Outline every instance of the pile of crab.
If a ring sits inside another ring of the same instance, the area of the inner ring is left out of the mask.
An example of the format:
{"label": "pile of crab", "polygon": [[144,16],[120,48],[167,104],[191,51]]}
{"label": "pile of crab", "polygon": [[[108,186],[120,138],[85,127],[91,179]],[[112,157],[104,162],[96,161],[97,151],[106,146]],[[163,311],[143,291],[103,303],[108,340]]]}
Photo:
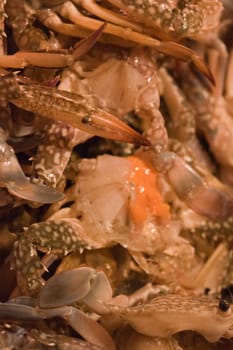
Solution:
{"label": "pile of crab", "polygon": [[231,1],[209,0],[72,0],[0,0],[0,278],[0,349],[191,350],[231,349],[233,334],[233,86],[233,45],[231,38],[233,27]]}

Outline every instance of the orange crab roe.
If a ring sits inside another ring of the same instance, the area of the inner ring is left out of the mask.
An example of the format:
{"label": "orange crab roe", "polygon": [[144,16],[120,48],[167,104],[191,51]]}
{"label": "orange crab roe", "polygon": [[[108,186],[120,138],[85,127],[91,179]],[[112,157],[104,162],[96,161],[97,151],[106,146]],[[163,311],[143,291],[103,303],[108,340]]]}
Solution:
{"label": "orange crab roe", "polygon": [[163,222],[169,220],[170,216],[170,208],[168,204],[164,202],[164,200],[157,187],[157,174],[154,168],[147,162],[137,157],[129,157],[131,164],[131,169],[128,180],[130,184],[132,184],[134,191],[133,195],[130,202],[130,211],[132,219],[135,224],[140,224],[144,222],[148,217],[154,216]]}

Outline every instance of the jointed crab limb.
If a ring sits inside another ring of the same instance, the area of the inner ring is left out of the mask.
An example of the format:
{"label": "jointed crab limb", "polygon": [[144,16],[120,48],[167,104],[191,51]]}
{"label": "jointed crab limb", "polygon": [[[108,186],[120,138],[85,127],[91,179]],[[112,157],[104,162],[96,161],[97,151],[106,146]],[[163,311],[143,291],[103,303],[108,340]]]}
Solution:
{"label": "jointed crab limb", "polygon": [[0,67],[7,68],[13,68],[18,69],[24,68],[29,65],[33,65],[35,66],[51,68],[55,67],[59,68],[68,66],[73,63],[73,59],[72,55],[66,54],[47,53],[33,52],[18,52],[13,55],[0,55]]}
{"label": "jointed crab limb", "polygon": [[0,3],[0,54],[3,54],[5,50],[4,51],[5,46],[5,42],[4,38],[6,37],[5,30],[5,15],[6,17],[5,10],[6,0],[2,0]]}
{"label": "jointed crab limb", "polygon": [[[128,28],[109,23],[107,23],[103,33],[120,38],[122,38],[127,42],[155,48],[159,52],[173,56],[178,59],[191,61],[194,65],[199,70],[213,83],[213,77],[210,71],[204,62],[190,49],[174,42],[162,42],[150,36]],[[67,1],[57,9],[58,13],[69,20],[77,26],[61,22],[59,18],[49,11],[50,16],[46,16],[44,12],[45,10],[41,10],[37,13],[40,19],[47,27],[64,34],[78,37],[82,36],[82,27],[89,30],[97,30],[103,22],[102,21],[84,16],[70,1]],[[81,4],[85,6],[86,2],[85,2]],[[117,40],[116,44],[119,44]],[[114,40],[112,42],[114,45]]]}
{"label": "jointed crab limb", "polygon": [[141,32],[143,31],[143,26],[134,23],[129,21],[126,16],[123,16],[99,5],[97,4],[95,0],[74,0],[73,2],[80,6],[80,3],[83,7],[85,9],[96,16],[107,21],[107,22],[114,23],[120,26],[128,28]]}
{"label": "jointed crab limb", "polygon": [[[171,295],[158,296],[151,300],[131,306],[121,305],[117,302],[118,298],[114,299],[102,300],[104,314],[110,314],[121,317],[140,333],[154,337],[168,337],[185,330],[189,330],[196,331],[204,336],[209,342],[216,342],[222,337],[232,337],[231,329],[233,322],[232,307],[229,303],[227,310],[222,310],[219,306],[219,301],[211,297],[183,296],[182,295]],[[72,286],[82,268],[71,271],[66,271],[53,277],[52,284],[49,280],[42,290],[42,305],[45,301],[48,309],[50,302],[52,308],[54,304],[52,295],[49,290],[51,286],[58,289],[61,296],[59,301],[61,304],[69,299],[69,284]],[[95,287],[93,283],[92,298],[93,305],[95,310],[95,303],[99,303],[100,297],[95,296]],[[77,299],[85,303],[85,296],[82,300],[77,290]],[[103,289],[106,281],[102,280],[102,287]],[[76,297],[71,288],[72,296]]]}
{"label": "jointed crab limb", "polygon": [[4,131],[0,128],[0,135],[1,139],[0,144],[0,161],[2,164],[0,172],[0,181],[1,185],[7,188],[10,193],[19,197],[27,200],[40,202],[45,203],[51,203],[59,200],[63,198],[62,194],[52,189],[42,186],[31,183],[24,173],[20,166],[15,154],[13,150],[5,141],[5,135]]}
{"label": "jointed crab limb", "polygon": [[197,297],[174,295],[168,295],[166,296],[157,297],[144,305],[135,306],[129,307],[131,308],[110,307],[111,311],[119,315],[124,319],[136,330],[140,333],[151,336],[168,337],[176,333],[186,330],[196,331],[201,334],[210,342],[215,342],[225,336],[230,337],[229,330],[231,328],[233,319],[231,305],[227,312],[224,312],[218,308],[218,301],[207,297]]}
{"label": "jointed crab limb", "polygon": [[155,167],[165,171],[168,180],[178,196],[180,198],[191,208],[200,215],[203,215],[213,220],[217,220],[226,219],[227,217],[232,216],[233,210],[233,194],[231,189],[209,174],[203,176],[194,169],[189,166],[185,161],[174,153],[170,152],[164,152],[163,154],[153,157],[154,161]]}
{"label": "jointed crab limb", "polygon": [[[145,46],[153,47],[160,52],[174,57],[180,59],[185,60],[189,60],[212,82],[214,81],[212,75],[210,71],[204,62],[190,49],[179,44],[172,42],[162,42],[144,34],[133,31],[108,23],[104,29],[104,33],[108,33],[124,39]],[[96,30],[101,24],[101,22],[91,18],[87,18],[80,13],[77,9],[71,2],[67,1],[62,6],[59,12],[63,16],[68,19],[72,22],[79,26],[83,26],[91,30]]]}
{"label": "jointed crab limb", "polygon": [[[55,317],[61,317],[66,320],[69,325],[82,336],[90,342],[90,343],[100,347],[101,350],[116,350],[115,346],[111,337],[105,329],[99,324],[86,315],[84,312],[73,307],[66,306],[59,308],[48,309],[44,308],[36,308],[22,304],[18,304],[14,302],[9,301],[8,303],[0,303],[0,319],[6,321],[18,320],[21,321],[35,321],[47,319]],[[86,347],[81,347],[84,349]]]}
{"label": "jointed crab limb", "polygon": [[[102,314],[107,312],[107,309],[103,302],[108,302],[112,297],[112,288],[104,272],[95,270],[88,267],[80,267],[72,270],[64,271],[54,276],[48,280],[45,287],[43,287],[39,295],[39,304],[41,308],[55,308],[65,306],[80,300],[89,306],[93,310],[98,313]],[[65,292],[66,285],[68,290]]]}
{"label": "jointed crab limb", "polygon": [[[58,50],[57,49],[58,53],[49,52],[49,48],[48,48],[46,52],[41,52],[19,51],[12,55],[8,55],[0,54],[0,67],[5,68],[17,68],[21,69],[26,67],[29,65],[48,68],[63,68],[71,65],[76,60],[86,53],[97,42],[101,35],[106,25],[107,24],[102,24],[96,31],[92,32],[78,43],[73,50],[69,52],[66,50]],[[50,51],[52,51],[51,47]]]}
{"label": "jointed crab limb", "polygon": [[[76,308],[68,307],[63,307],[60,312],[59,308],[58,311],[57,316],[63,317],[72,328],[74,329],[82,336],[90,342],[100,347],[104,350],[117,350],[111,337],[108,333],[100,324],[93,320],[80,310]],[[53,310],[48,310],[48,316],[51,312],[53,315]]]}
{"label": "jointed crab limb", "polygon": [[45,125],[44,129],[40,132],[42,136],[42,143],[38,147],[37,153],[35,158],[32,163],[33,169],[33,178],[40,179],[38,180],[47,185],[52,187],[56,187],[56,185],[60,179],[65,169],[70,158],[73,147],[79,143],[83,142],[93,136],[69,125],[61,122],[54,122],[49,120]]}
{"label": "jointed crab limb", "polygon": [[[144,137],[135,131],[120,120],[109,113],[95,107],[92,100],[79,95],[55,89],[56,88],[41,87],[37,85],[23,86],[19,86],[18,97],[10,98],[10,102],[21,108],[41,115],[48,118],[62,121],[89,133],[99,136],[121,141],[144,145],[148,145],[149,143]],[[11,79],[7,81],[7,77],[2,77],[2,82],[4,85],[3,78],[7,87],[11,86]]]}
{"label": "jointed crab limb", "polygon": [[9,302],[7,303],[0,303],[0,319],[3,320],[7,321],[14,320],[42,320],[43,318],[33,307],[21,304],[18,304]]}
{"label": "jointed crab limb", "polygon": [[[67,220],[63,219],[64,220],[49,221],[31,225],[27,231],[16,241],[13,250],[13,265],[17,272],[18,276],[18,283],[23,292],[28,294],[33,294],[37,293],[40,286],[44,283],[41,277],[44,272],[50,266],[46,266],[41,262],[36,250],[41,250],[42,252],[46,252],[50,251],[53,255],[55,259],[62,257],[75,250],[81,250],[85,248],[99,248],[103,246],[87,236],[83,228],[77,219],[71,219]],[[109,245],[107,241],[105,245]],[[24,262],[22,267],[22,261]]]}
{"label": "jointed crab limb", "polygon": [[221,1],[217,0],[191,0],[188,2],[183,3],[179,5],[176,1],[154,1],[146,0],[137,2],[130,0],[109,0],[107,1],[125,11],[130,18],[132,17],[134,21],[141,23],[149,27],[154,28],[156,36],[163,38],[172,37],[178,39],[184,37],[191,37],[191,38],[203,35],[203,33],[214,30],[217,27],[223,7]]}

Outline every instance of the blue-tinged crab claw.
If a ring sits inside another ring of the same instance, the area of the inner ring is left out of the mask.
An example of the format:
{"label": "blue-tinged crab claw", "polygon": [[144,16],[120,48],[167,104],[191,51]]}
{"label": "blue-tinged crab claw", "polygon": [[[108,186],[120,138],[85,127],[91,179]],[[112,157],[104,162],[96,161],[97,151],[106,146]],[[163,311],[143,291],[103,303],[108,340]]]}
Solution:
{"label": "blue-tinged crab claw", "polygon": [[27,200],[32,201],[43,203],[52,203],[57,201],[63,198],[63,194],[62,194],[55,190],[41,185],[31,183],[22,170],[15,154],[13,150],[5,141],[5,135],[4,131],[0,128],[0,162],[1,166],[0,171],[0,185],[6,187],[10,193],[16,196]]}
{"label": "blue-tinged crab claw", "polygon": [[174,153],[167,152],[167,157],[170,157],[172,161],[172,167],[167,172],[167,178],[178,196],[193,210],[200,215],[205,216],[213,220],[223,220],[233,215],[233,192],[231,188],[218,181],[218,179],[209,174],[205,176],[201,175],[187,164],[179,157]]}
{"label": "blue-tinged crab claw", "polygon": [[42,289],[39,296],[39,306],[42,308],[56,308],[71,304],[80,300],[88,305],[90,308],[98,313],[102,313],[106,312],[106,309],[100,300],[106,301],[110,300],[112,296],[112,290],[108,280],[104,272],[98,272],[94,269],[87,267],[81,267],[70,270],[61,272],[61,273],[50,278]]}
{"label": "blue-tinged crab claw", "polygon": [[39,296],[39,306],[42,308],[55,308],[60,307],[71,304],[81,299],[89,293],[91,286],[91,281],[95,275],[95,270],[90,268],[83,267],[80,268],[62,272],[50,278],[42,289]]}

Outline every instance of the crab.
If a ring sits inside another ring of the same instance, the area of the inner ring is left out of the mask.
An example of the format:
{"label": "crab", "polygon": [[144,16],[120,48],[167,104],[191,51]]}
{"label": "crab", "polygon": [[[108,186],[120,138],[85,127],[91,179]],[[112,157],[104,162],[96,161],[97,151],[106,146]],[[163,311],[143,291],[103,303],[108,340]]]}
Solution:
{"label": "crab", "polygon": [[[51,188],[31,183],[25,175],[21,168],[12,148],[6,143],[8,130],[6,129],[10,123],[7,119],[7,126],[3,125],[5,130],[1,129],[1,160],[3,167],[0,178],[1,184],[6,187],[10,193],[24,199],[41,203],[50,203],[61,199],[63,195]],[[3,44],[1,47],[2,57],[1,68],[7,61],[7,68],[12,68],[19,67],[21,69],[30,64],[46,67],[53,67],[60,68],[70,64],[92,46],[100,36],[103,29],[102,27],[86,39],[80,42],[72,54],[43,53],[23,52],[8,56],[4,54]],[[2,106],[1,119],[6,114],[9,120],[9,112],[6,106],[10,99],[20,95],[29,97],[29,91],[20,91],[21,87],[17,86],[16,78],[4,71],[2,73],[7,74],[2,76],[0,84],[3,95],[1,95],[1,108]],[[105,123],[111,138],[111,125],[115,122],[119,125],[118,120],[109,114],[110,120],[103,120],[108,115],[100,112],[99,120],[95,126],[91,126],[91,130],[103,129]],[[79,97],[67,94],[65,99],[64,94],[57,97],[53,96],[55,105],[59,99],[62,105],[66,104],[68,109],[62,111],[63,115],[68,112],[72,104],[71,100]],[[56,91],[55,87],[47,90],[47,94],[44,98],[48,100],[50,95],[52,96]],[[82,118],[81,124],[90,124],[90,117],[85,114]],[[125,127],[122,122],[118,132],[119,138],[122,139]],[[95,118],[93,114],[94,111],[92,103],[86,106],[90,108],[85,111],[92,113],[92,117]],[[37,85],[33,93],[40,94],[42,88]],[[51,105],[48,110],[40,113],[46,116],[52,112]],[[65,125],[62,128],[59,124],[58,128],[64,135]],[[1,2],[3,14],[5,2]],[[126,126],[126,133],[130,132],[130,128]],[[81,98],[80,102],[85,104],[85,100]],[[44,110],[44,100],[41,104]],[[34,107],[28,109],[36,111]],[[116,124],[112,127],[116,130]],[[77,137],[77,133],[75,133],[74,138]],[[141,135],[137,135],[138,137],[142,139]],[[4,17],[1,23],[4,24]],[[3,119],[0,124],[4,124]],[[24,82],[28,80],[21,79]],[[33,126],[31,130],[35,131]],[[135,136],[136,132],[132,131]],[[49,127],[49,132],[52,130]],[[50,186],[50,183],[45,184]]]}
{"label": "crab", "polygon": [[[59,88],[64,89],[75,90],[82,94],[93,95],[99,107],[121,118],[129,112],[133,112],[142,119],[144,134],[153,147],[144,149],[153,160],[155,169],[167,175],[168,180],[175,191],[182,200],[198,213],[214,220],[226,217],[231,215],[231,190],[220,183],[210,172],[210,162],[199,142],[196,135],[195,114],[191,106],[176,86],[174,81],[168,74],[164,68],[159,69],[157,63],[149,50],[144,48],[124,49],[115,49],[101,46],[97,46],[85,56],[85,60],[80,60],[70,67],[64,70]],[[161,94],[164,98],[174,124],[178,130],[173,137],[181,135],[181,140],[184,145],[184,136],[187,140],[186,144],[187,152],[192,159],[189,165],[175,153],[169,150],[169,139],[163,116],[159,108]],[[187,180],[190,185],[190,191],[188,186],[182,191],[183,186],[179,187],[176,181],[177,177],[173,177],[172,170],[176,171],[178,165],[182,169],[184,176],[184,183]],[[202,159],[204,170],[199,171],[199,165],[196,160]],[[104,83],[107,79],[109,86],[106,91]],[[225,203],[220,209],[219,202]],[[208,200],[204,200],[205,195]]]}
{"label": "crab", "polygon": [[[148,161],[134,156],[122,157],[104,155],[94,159],[83,159],[79,164],[78,176],[74,185],[67,190],[65,198],[51,206],[39,223],[34,223],[18,234],[10,256],[11,265],[16,271],[18,291],[26,295],[37,296],[44,283],[44,272],[49,270],[53,262],[57,261],[72,253],[77,252],[81,257],[83,252],[87,254],[93,250],[94,255],[106,247],[113,247],[119,244],[123,247],[129,249],[130,255],[143,273],[160,282],[170,286],[179,285],[180,289],[209,288],[217,290],[223,278],[222,271],[229,268],[229,247],[220,237],[209,253],[198,257],[194,249],[198,244],[192,237],[194,231],[211,232],[211,225],[206,223],[201,226],[203,219],[195,214],[193,220],[197,221],[195,228],[186,226],[185,232],[185,218],[176,214],[176,206],[169,205],[166,201],[161,174],[157,173]],[[73,266],[71,255],[68,268]],[[46,253],[41,259],[39,252]],[[184,233],[182,238],[179,233]]]}
{"label": "crab", "polygon": [[10,323],[0,324],[0,344],[2,348],[12,349],[18,350],[49,349],[56,346],[59,350],[66,350],[71,347],[75,350],[101,350],[102,348],[98,346],[80,339],[75,339],[71,337],[59,334],[55,334],[52,332],[47,332],[33,328],[29,329],[28,325],[20,326],[15,324],[8,322]]}
{"label": "crab", "polygon": [[[110,335],[107,330],[103,327],[93,318],[87,316],[83,311],[73,307],[60,307],[51,309],[44,307],[46,308],[35,307],[37,303],[37,300],[28,298],[18,297],[20,298],[13,299],[6,303],[1,303],[0,319],[9,321],[16,320],[26,321],[29,320],[34,321],[43,320],[55,317],[63,317],[69,325],[88,341],[87,343],[83,341],[79,342],[72,338],[62,339],[57,338],[57,344],[61,343],[66,340],[68,344],[76,343],[77,347],[79,346],[85,349],[115,350],[116,348]],[[95,273],[94,269],[88,270],[84,269],[80,276],[81,277],[80,282],[82,284],[83,279],[87,277],[86,271],[89,275],[89,280],[84,288],[81,287],[80,291],[83,296],[87,295],[93,280],[98,290],[98,281],[102,281],[105,280],[105,275],[101,272]],[[108,295],[111,290],[105,289],[104,295]],[[106,280],[105,288],[108,287],[108,281]],[[15,311],[13,316],[13,310]]]}
{"label": "crab", "polygon": [[[105,21],[97,20],[90,17],[86,18],[79,12],[77,7],[69,1],[53,3],[54,10],[78,24],[76,25],[70,24],[66,25],[51,9],[42,9],[38,10],[38,7],[49,6],[49,2],[45,3],[32,3],[35,9],[28,4],[15,1],[4,3],[3,0],[2,6],[5,11],[13,30],[16,43],[21,50],[38,51],[56,51],[60,49],[60,44],[53,34],[49,40],[42,30],[34,27],[33,23],[36,17],[49,28],[55,31],[71,37],[84,37],[89,36],[92,31],[96,31]],[[103,37],[103,41],[109,43],[114,43],[119,46],[131,46],[137,44],[153,47],[157,50],[163,53],[172,55],[178,59],[187,60],[191,60],[198,70],[202,71],[213,83],[214,79],[210,71],[203,61],[192,50],[177,43],[168,41],[162,42],[154,38],[153,30],[144,28],[144,17],[142,11],[138,9],[139,17],[133,13],[131,18],[131,12],[135,10],[130,6],[121,2],[116,2],[113,7],[116,12],[100,6],[93,1],[89,2],[85,1],[76,3],[82,6],[95,15],[99,16],[108,21],[104,30],[107,34],[107,40]],[[192,35],[201,28],[203,32],[210,31],[218,25],[222,7],[219,1],[215,0],[214,9],[210,6],[207,0],[203,10],[200,10],[199,4],[193,4],[190,9],[188,5],[184,12],[181,8],[176,12],[170,4],[161,4],[166,8],[165,12],[161,12],[160,5],[155,2],[152,6],[154,11],[165,16],[161,21],[156,21],[155,31],[159,37],[168,39],[167,28],[171,32],[177,32],[178,37],[182,37],[179,28],[172,27],[175,22],[180,23],[184,33],[190,33],[186,36]],[[10,56],[4,56],[0,57],[1,64],[5,67],[22,67],[31,62],[41,65],[42,62],[50,67],[53,58],[58,66],[63,66],[71,61],[71,57],[61,55],[51,54],[51,61],[45,58],[44,53],[36,52],[23,52]],[[135,24],[125,18],[115,6],[123,8],[126,13],[133,21],[141,21],[142,25]],[[213,21],[213,25],[207,22],[214,12],[216,16]],[[171,22],[168,28],[165,22],[171,14]],[[199,20],[195,23],[191,18],[196,15],[200,16]],[[152,24],[148,10],[149,14],[145,13],[145,20],[149,19],[150,26]],[[181,24],[184,18],[188,26]],[[149,35],[140,32],[149,31]],[[178,15],[178,18],[173,18],[173,14]],[[158,29],[161,24],[162,28]],[[146,8],[143,4],[142,8]]]}
{"label": "crab", "polygon": [[0,128],[0,162],[1,166],[0,177],[0,181],[1,187],[6,187],[10,194],[14,195],[23,199],[30,201],[37,201],[43,203],[51,203],[59,200],[63,198],[63,194],[51,188],[37,184],[33,184],[25,175],[21,168],[19,163],[13,150],[6,142],[6,134],[3,129]]}
{"label": "crab", "polygon": [[[196,79],[188,69],[184,80],[182,78],[184,90],[190,102],[197,110],[196,119],[197,125],[207,141],[208,144],[211,151],[219,165],[218,173],[222,182],[227,184],[232,187],[233,180],[232,177],[232,168],[233,164],[232,151],[231,153],[233,147],[231,134],[232,120],[232,95],[231,82],[230,84],[232,73],[232,54],[227,52],[224,41],[222,44],[226,52],[224,57],[220,56],[218,51],[210,52],[207,50],[211,64],[214,67],[211,69],[216,71],[215,76],[218,77],[215,91],[211,93],[211,92],[203,88],[202,84]],[[189,86],[189,91],[187,90],[187,86]]]}
{"label": "crab", "polygon": [[[127,323],[138,333],[144,335],[141,340],[142,344],[152,343],[159,343],[160,338],[166,350],[170,343],[181,349],[173,336],[183,331],[199,332],[208,342],[216,342],[221,338],[232,339],[233,325],[232,306],[223,293],[220,300],[212,296],[191,296],[168,293],[164,295],[159,295],[157,290],[148,286],[149,290],[146,299],[140,297],[140,291],[131,296],[121,295],[112,298],[112,290],[105,273],[87,267],[82,267],[62,272],[50,278],[40,292],[37,301],[34,301],[36,307],[32,306],[33,301],[21,298],[0,304],[0,318],[10,320],[22,319],[26,320],[45,319],[57,316],[64,318],[77,332],[89,341],[104,349],[116,349],[113,341],[105,328],[111,327],[113,333],[115,323],[119,329],[119,321],[124,327]],[[99,322],[94,321],[81,310],[83,303],[91,310],[100,316]],[[131,341],[131,345],[136,344],[137,336]],[[110,327],[109,321],[111,317],[112,322]],[[91,327],[93,332],[88,332]],[[72,306],[76,302],[76,307]]]}
{"label": "crab", "polygon": [[[152,3],[147,1],[136,3],[129,1],[105,1],[101,7],[94,1],[59,1],[55,3],[46,2],[40,2],[42,9],[37,10],[36,14],[41,21],[49,28],[57,32],[72,36],[83,36],[83,29],[91,31],[106,20],[108,23],[105,29],[107,36],[107,42],[115,43],[121,47],[126,39],[126,45],[139,44],[145,46],[153,47],[160,52],[171,55],[180,59],[189,59],[205,74],[211,79],[211,75],[206,67],[200,59],[189,49],[177,43],[167,40],[174,40],[174,38],[193,37],[198,32],[202,31],[202,33],[210,31],[218,25],[222,9],[222,5],[220,1],[214,1],[214,3],[209,1],[201,2],[195,2],[191,4],[185,4],[184,8],[177,8],[175,4],[166,1],[161,3],[156,1]],[[81,9],[87,10],[90,13],[100,18],[100,20],[84,16]],[[71,21],[72,24],[62,22],[58,14]],[[156,37],[165,41],[160,42]],[[48,7],[48,9],[43,9],[43,6]],[[121,16],[123,12],[126,16]]]}
{"label": "crab", "polygon": [[[87,102],[87,95],[84,99],[81,95],[73,94],[50,87],[41,87],[37,85],[23,85],[17,86],[15,81],[7,81],[7,78],[2,78],[2,83],[3,89],[15,89],[16,94],[12,96],[6,92],[6,100],[23,109],[51,118],[58,119],[75,127],[78,127],[87,132],[96,134],[101,136],[113,138],[117,140],[149,145],[148,141],[105,111],[97,109],[98,117],[94,112],[92,96]],[[60,134],[66,134],[71,132],[67,139],[70,143],[63,151],[57,150],[56,155],[56,160],[52,161],[48,160],[48,168],[47,170],[46,157],[42,156],[34,167],[35,173],[42,177],[45,184],[51,185],[55,187],[66,165],[73,146],[80,142],[80,134],[76,137],[73,129],[61,124],[57,124],[57,128],[53,123],[50,129],[52,134],[56,127]],[[154,135],[153,143],[156,149],[166,149],[166,133],[164,129],[163,123],[158,113],[150,111],[154,119],[149,132]],[[210,183],[207,196],[211,202],[222,201],[225,203],[229,200],[229,204],[226,205],[227,208],[224,213],[218,213],[219,217],[229,215],[228,211],[231,212],[231,200],[217,189],[213,189],[214,195],[212,192],[212,184]],[[169,169],[169,162],[175,164],[173,153],[163,152],[161,157],[158,153],[154,159],[156,168]],[[188,199],[190,205],[202,214],[207,215],[212,215],[211,211],[203,208],[199,208],[200,205],[195,203],[196,198]],[[48,150],[48,154],[54,153],[57,147],[49,143],[47,146],[38,148],[44,155],[44,149]],[[149,107],[140,103],[138,108],[141,115],[148,113]],[[206,188],[202,180],[193,174],[193,178],[192,182],[199,183],[198,187]],[[189,176],[190,171],[184,163],[180,162],[180,166],[184,168],[185,176]],[[79,121],[74,115],[78,107],[79,111],[83,109]],[[144,95],[148,90],[153,89],[153,84],[157,83],[156,78],[145,90]],[[17,17],[10,5],[8,10],[10,16]],[[49,140],[56,135],[50,135],[50,131],[45,136]],[[176,188],[176,186],[170,172],[168,177]],[[40,53],[32,53],[40,62]],[[51,167],[57,168],[61,168],[54,171],[50,174]],[[26,61],[27,53],[22,53],[22,56]],[[160,132],[164,135],[160,140],[158,136]],[[60,163],[61,156],[64,156],[64,161]],[[209,187],[209,180],[205,179],[204,182],[208,183],[207,187]],[[60,102],[63,106],[60,110],[59,104]],[[3,103],[7,103],[2,96]],[[156,102],[152,102],[155,103],[154,108],[157,109]],[[64,144],[66,144],[65,135],[64,138]],[[103,125],[103,118],[106,119]],[[15,55],[21,55],[20,52]],[[144,96],[142,92],[142,101]],[[105,27],[101,30],[105,31]],[[181,197],[184,194],[180,193]]]}

